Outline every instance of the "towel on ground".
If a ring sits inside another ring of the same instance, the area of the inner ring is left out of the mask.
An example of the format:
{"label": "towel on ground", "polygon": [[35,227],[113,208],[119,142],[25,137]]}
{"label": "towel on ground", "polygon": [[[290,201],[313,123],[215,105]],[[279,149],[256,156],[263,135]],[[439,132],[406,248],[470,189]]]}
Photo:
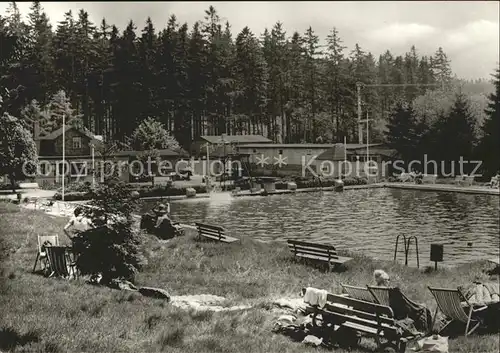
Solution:
{"label": "towel on ground", "polygon": [[304,297],[304,302],[312,306],[316,306],[316,305],[322,308],[325,306],[327,299],[327,292],[326,290],[322,290],[310,287],[307,287],[306,290]]}

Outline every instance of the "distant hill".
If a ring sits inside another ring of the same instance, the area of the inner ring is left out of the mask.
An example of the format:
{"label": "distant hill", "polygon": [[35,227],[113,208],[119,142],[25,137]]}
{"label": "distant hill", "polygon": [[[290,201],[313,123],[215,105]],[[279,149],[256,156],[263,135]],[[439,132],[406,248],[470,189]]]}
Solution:
{"label": "distant hill", "polygon": [[465,94],[470,96],[483,94],[488,95],[495,91],[495,87],[492,81],[484,79],[470,80],[457,79],[456,82],[462,86],[462,92]]}

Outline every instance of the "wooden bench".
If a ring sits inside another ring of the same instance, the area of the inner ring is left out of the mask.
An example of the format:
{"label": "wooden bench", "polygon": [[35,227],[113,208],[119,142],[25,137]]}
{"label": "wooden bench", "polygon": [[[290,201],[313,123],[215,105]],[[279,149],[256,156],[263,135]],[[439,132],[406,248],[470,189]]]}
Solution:
{"label": "wooden bench", "polygon": [[34,182],[32,183],[19,183],[19,189],[39,189],[39,187],[38,183]]}
{"label": "wooden bench", "polygon": [[[405,352],[407,344],[424,336],[424,334],[417,334],[413,335],[403,331],[398,327],[391,308],[383,305],[358,300],[344,296],[328,293],[326,305],[322,308],[308,306],[305,310],[313,312],[313,326],[320,327],[332,331],[333,338],[336,330],[341,327],[361,333],[362,335],[375,338],[378,348],[382,351],[386,348],[391,348],[401,353]],[[318,316],[322,316],[320,320],[321,324],[318,324]]]}
{"label": "wooden bench", "polygon": [[287,242],[288,246],[295,256],[308,259],[322,261],[327,262],[331,270],[332,265],[337,266],[346,262],[353,258],[347,257],[339,256],[334,246],[330,245],[313,243],[309,242],[302,241],[289,239]]}
{"label": "wooden bench", "polygon": [[212,240],[228,243],[232,243],[239,240],[239,239],[228,236],[225,235],[225,229],[219,226],[205,224],[201,223],[195,223],[198,231],[198,236],[201,240],[202,237]]}

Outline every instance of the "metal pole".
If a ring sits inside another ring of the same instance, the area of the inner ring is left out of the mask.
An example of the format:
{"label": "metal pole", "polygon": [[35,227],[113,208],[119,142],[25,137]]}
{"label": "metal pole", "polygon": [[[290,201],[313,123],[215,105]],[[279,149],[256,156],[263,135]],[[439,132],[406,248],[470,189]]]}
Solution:
{"label": "metal pole", "polygon": [[62,119],[63,117],[62,134],[63,138],[62,151],[63,167],[62,184],[62,201],[64,201],[65,191],[65,166],[65,142],[66,144],[65,135],[65,115],[64,113]]}
{"label": "metal pole", "polygon": [[95,186],[95,157],[94,150],[94,146],[92,143],[92,185]]}
{"label": "metal pole", "polygon": [[362,125],[361,118],[362,120],[361,103],[361,83],[358,82],[356,85],[357,87],[357,105],[358,125],[358,140],[359,144],[362,144],[363,142],[362,131]]}
{"label": "metal pole", "polygon": [[346,140],[346,136],[344,136],[344,159],[343,174],[345,178],[345,171],[347,160],[347,151]]}
{"label": "metal pole", "polygon": [[368,181],[369,183],[370,172],[369,153],[369,121],[368,112],[367,110],[366,125],[367,128],[366,133],[367,138],[366,145],[366,162],[368,175],[367,176]]}

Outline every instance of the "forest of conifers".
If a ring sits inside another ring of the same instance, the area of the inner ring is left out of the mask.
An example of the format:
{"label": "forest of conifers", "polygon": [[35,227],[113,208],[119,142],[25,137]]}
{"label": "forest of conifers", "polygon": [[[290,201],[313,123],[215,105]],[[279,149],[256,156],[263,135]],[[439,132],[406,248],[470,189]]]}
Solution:
{"label": "forest of conifers", "polygon": [[[239,34],[232,33],[230,23],[222,23],[216,10],[211,5],[200,21],[191,26],[179,23],[173,14],[164,29],[157,29],[149,18],[143,26],[131,22],[122,32],[104,19],[99,25],[91,23],[87,12],[81,9],[78,14],[66,13],[63,20],[53,27],[39,2],[33,2],[27,20],[23,20],[14,2],[0,19],[0,38],[2,42],[0,87],[13,90],[6,107],[13,116],[40,120],[46,132],[60,127],[60,118],[47,113],[54,99],[64,106],[66,118],[80,119],[88,129],[109,139],[124,140],[146,117],[153,117],[164,124],[184,147],[201,134],[265,134],[276,142],[342,142],[345,135],[349,142],[357,142],[357,108],[356,83],[433,84],[438,86],[368,87],[362,89],[363,115],[374,119],[370,133],[372,141],[384,141],[387,122],[397,101],[415,102],[415,110],[422,112],[449,92],[449,86],[460,82],[452,73],[449,60],[441,47],[431,56],[421,56],[413,45],[405,55],[395,55],[388,50],[377,58],[359,44],[349,49],[342,44],[341,34],[333,27],[323,46],[311,26],[302,33],[285,33],[281,22],[257,35],[246,26]],[[481,121],[487,98],[476,107]],[[485,81],[478,81],[476,85],[491,85]]]}

